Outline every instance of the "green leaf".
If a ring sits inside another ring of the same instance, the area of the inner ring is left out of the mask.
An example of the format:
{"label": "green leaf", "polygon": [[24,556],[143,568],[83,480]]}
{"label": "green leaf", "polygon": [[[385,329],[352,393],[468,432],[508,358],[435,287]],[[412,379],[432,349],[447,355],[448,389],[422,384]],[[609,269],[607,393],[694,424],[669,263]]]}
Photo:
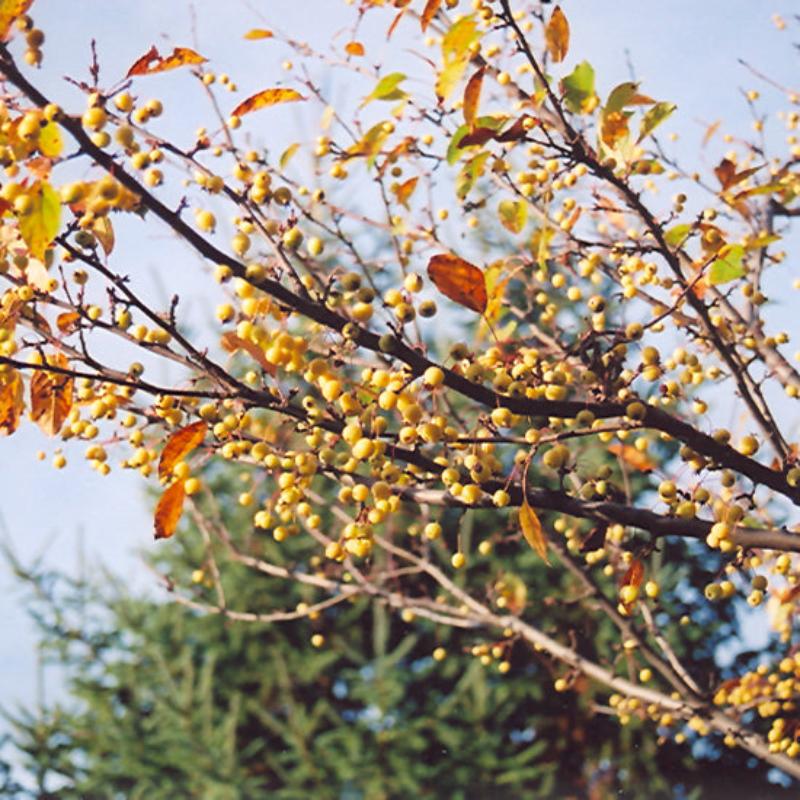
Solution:
{"label": "green leaf", "polygon": [[293,143],[287,147],[281,155],[279,161],[279,165],[281,170],[285,169],[289,162],[300,147],[300,143]]}
{"label": "green leaf", "polygon": [[484,172],[486,162],[491,155],[487,150],[476,155],[465,164],[460,173],[457,180],[456,193],[459,199],[464,200],[472,189],[478,179]]}
{"label": "green leaf", "polygon": [[59,230],[61,205],[59,197],[53,188],[46,182],[37,182],[31,189],[31,197],[33,201],[33,206],[29,213],[18,216],[20,234],[27,245],[32,256],[39,260],[43,260],[47,249]]}
{"label": "green leaf", "polygon": [[637,143],[641,141],[654,131],[653,130],[671,115],[677,107],[675,104],[668,102],[658,102],[647,110],[642,118]]}
{"label": "green leaf", "polygon": [[380,79],[371,93],[362,102],[363,107],[373,100],[393,101],[402,99],[406,97],[406,93],[397,87],[408,77],[403,73],[395,72],[387,75]]}
{"label": "green leaf", "polygon": [[61,153],[63,149],[63,142],[59,126],[55,123],[51,121],[41,127],[38,146],[41,153],[50,158],[57,158]]}
{"label": "green leaf", "polygon": [[683,244],[690,234],[692,230],[692,225],[688,224],[680,224],[672,227],[664,233],[664,241],[671,247],[677,247]]}
{"label": "green leaf", "polygon": [[527,221],[527,204],[521,201],[508,200],[504,200],[499,203],[498,212],[501,223],[508,230],[515,234],[519,234],[523,229]]}
{"label": "green leaf", "polygon": [[589,100],[595,96],[595,71],[589,62],[583,61],[575,67],[571,74],[562,79],[561,86],[564,96],[564,100],[567,107],[573,113],[584,113]]}
{"label": "green leaf", "polygon": [[741,244],[725,245],[719,252],[719,257],[712,263],[709,275],[709,282],[713,285],[718,285],[726,283],[741,277],[745,274],[743,259],[745,249]]}
{"label": "green leaf", "polygon": [[603,110],[605,114],[620,111],[632,101],[636,94],[638,89],[638,83],[632,82],[625,82],[615,87],[610,93]]}

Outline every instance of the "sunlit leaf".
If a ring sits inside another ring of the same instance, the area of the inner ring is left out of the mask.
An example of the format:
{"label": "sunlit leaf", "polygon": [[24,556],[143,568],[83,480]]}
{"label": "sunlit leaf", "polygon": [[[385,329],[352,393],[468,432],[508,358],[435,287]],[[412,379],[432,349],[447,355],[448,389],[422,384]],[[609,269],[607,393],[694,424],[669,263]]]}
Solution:
{"label": "sunlit leaf", "polygon": [[110,255],[113,250],[115,242],[115,236],[112,223],[108,216],[101,216],[94,219],[91,225],[91,230],[97,240],[101,246],[106,255]]}
{"label": "sunlit leaf", "polygon": [[573,71],[561,81],[561,87],[564,94],[564,102],[570,111],[577,114],[586,113],[596,103],[595,80],[595,71],[589,62],[583,61],[577,65]]}
{"label": "sunlit leaf", "polygon": [[347,151],[348,158],[366,158],[370,167],[374,161],[375,157],[379,154],[384,143],[389,136],[392,128],[381,121],[372,126],[359,141],[349,147]]}
{"label": "sunlit leaf", "polygon": [[394,184],[392,187],[392,191],[399,203],[408,209],[408,201],[415,189],[419,179],[417,175],[401,183]]}
{"label": "sunlit leaf", "polygon": [[16,431],[24,408],[23,383],[20,374],[15,370],[8,370],[0,374],[0,435],[11,435]]}
{"label": "sunlit leaf", "polygon": [[164,491],[157,505],[154,517],[155,539],[169,538],[174,534],[181,516],[185,499],[185,481],[176,481]]}
{"label": "sunlit leaf", "polygon": [[545,28],[545,43],[549,54],[554,62],[560,62],[564,60],[569,49],[570,31],[568,21],[560,6],[556,6],[553,11],[549,20]]}
{"label": "sunlit leaf", "polygon": [[32,207],[27,213],[18,215],[20,234],[34,257],[40,261],[44,259],[46,251],[59,231],[61,208],[59,196],[49,184],[38,180],[29,191],[32,202]]}
{"label": "sunlit leaf", "polygon": [[688,224],[680,224],[672,227],[664,232],[664,241],[671,247],[679,247],[686,241],[692,230],[692,225]]}
{"label": "sunlit leaf", "polygon": [[61,134],[59,125],[51,121],[41,126],[38,142],[39,151],[49,158],[56,158],[61,155],[63,148],[63,140]]}
{"label": "sunlit leaf", "polygon": [[300,143],[293,143],[284,150],[279,159],[279,165],[281,170],[285,169],[288,164],[300,147]]}
{"label": "sunlit leaf", "polygon": [[438,12],[441,6],[442,0],[427,0],[426,4],[420,16],[420,23],[422,31],[425,32],[430,23]]}
{"label": "sunlit leaf", "polygon": [[519,519],[522,532],[524,537],[532,549],[544,560],[546,564],[550,564],[547,553],[548,547],[547,541],[540,521],[536,512],[525,498],[519,512]]}
{"label": "sunlit leaf", "polygon": [[504,200],[499,203],[498,210],[498,214],[502,225],[512,233],[517,234],[521,232],[525,226],[527,219],[528,208],[525,202],[517,200]]}
{"label": "sunlit leaf", "polygon": [[[44,369],[35,371],[30,380],[30,415],[32,420],[37,423],[44,433],[49,436],[54,436],[59,433],[73,405],[73,379],[69,375],[58,372],[50,372]],[[69,362],[63,354],[58,353],[47,358],[47,364],[62,369],[69,369]]]}
{"label": "sunlit leaf", "polygon": [[205,63],[207,59],[190,48],[176,47],[170,55],[162,57],[156,47],[152,46],[149,51],[132,65],[127,74],[129,77],[159,73],[181,67]]}
{"label": "sunlit leaf", "polygon": [[9,38],[12,26],[16,19],[26,13],[32,4],[33,0],[0,0],[0,40],[5,41]]}
{"label": "sunlit leaf", "polygon": [[483,314],[486,310],[488,298],[484,273],[480,268],[452,254],[441,254],[432,257],[428,264],[428,276],[440,292],[453,301],[478,313]]}
{"label": "sunlit leaf", "polygon": [[719,256],[712,264],[708,275],[708,279],[711,285],[718,285],[726,283],[741,277],[745,274],[743,259],[745,248],[739,244],[730,244],[724,246],[719,252]]}
{"label": "sunlit leaf", "polygon": [[161,454],[158,467],[158,475],[162,479],[170,475],[175,465],[204,440],[208,427],[204,421],[198,421],[175,431],[168,440]]}
{"label": "sunlit leaf", "polygon": [[261,366],[264,371],[273,376],[276,374],[276,366],[267,360],[264,351],[252,342],[243,339],[233,332],[227,332],[221,337],[220,342],[224,350],[229,353],[234,353],[238,350],[242,350],[247,353]]}
{"label": "sunlit leaf", "polygon": [[636,470],[642,472],[649,472],[655,469],[656,464],[648,455],[630,445],[626,445],[619,443],[613,443],[608,446],[608,452],[616,456],[627,465]]}
{"label": "sunlit leaf", "polygon": [[481,36],[476,22],[473,16],[466,16],[451,26],[442,39],[442,54],[443,66],[437,78],[435,90],[440,102],[446,100],[452,93],[463,76],[471,56],[471,47]]}
{"label": "sunlit leaf", "polygon": [[261,91],[249,97],[243,101],[231,112],[233,116],[239,117],[257,110],[279,104],[307,100],[304,96],[295,90],[290,88],[270,88]]}
{"label": "sunlit leaf", "polygon": [[480,67],[472,76],[466,84],[463,100],[463,113],[466,124],[472,128],[476,120],[483,80],[485,72],[485,67]]}
{"label": "sunlit leaf", "polygon": [[465,164],[458,176],[456,182],[456,194],[459,199],[464,200],[468,195],[477,181],[485,171],[486,164],[491,155],[488,151],[477,154]]}
{"label": "sunlit leaf", "polygon": [[392,101],[400,100],[406,97],[406,93],[398,86],[408,77],[403,73],[399,72],[395,72],[382,77],[378,82],[372,91],[362,102],[363,107],[373,100]]}
{"label": "sunlit leaf", "polygon": [[274,36],[273,32],[267,29],[254,28],[245,33],[243,38],[250,40],[260,40],[270,38]]}
{"label": "sunlit leaf", "polygon": [[639,134],[637,142],[640,142],[654,131],[656,127],[669,117],[677,107],[675,104],[668,102],[658,102],[646,111],[641,120]]}
{"label": "sunlit leaf", "polygon": [[81,317],[80,313],[74,311],[69,312],[64,312],[58,315],[56,319],[56,327],[64,334],[69,334],[78,329]]}
{"label": "sunlit leaf", "polygon": [[361,42],[357,41],[350,41],[345,45],[344,49],[347,54],[351,56],[358,57],[365,55],[365,50],[364,46]]}

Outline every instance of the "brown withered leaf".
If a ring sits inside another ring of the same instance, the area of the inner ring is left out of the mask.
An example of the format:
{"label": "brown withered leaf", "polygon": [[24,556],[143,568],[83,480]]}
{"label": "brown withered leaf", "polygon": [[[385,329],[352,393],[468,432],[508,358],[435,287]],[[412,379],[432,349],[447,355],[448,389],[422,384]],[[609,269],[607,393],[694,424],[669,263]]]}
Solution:
{"label": "brown withered leaf", "polygon": [[550,563],[547,554],[548,544],[541,523],[534,509],[525,498],[519,512],[519,520],[523,535],[526,540],[531,547],[545,562],[549,567]]}
{"label": "brown withered leaf", "polygon": [[295,90],[288,88],[270,88],[261,91],[251,96],[243,101],[232,111],[232,115],[240,117],[246,114],[260,109],[278,104],[306,100],[307,98]]}
{"label": "brown withered leaf", "polygon": [[408,200],[413,193],[417,185],[419,178],[415,176],[401,183],[395,184],[392,186],[392,190],[398,202],[406,208],[408,208]]}
{"label": "brown withered leaf", "polygon": [[189,65],[196,65],[204,63],[208,60],[190,48],[176,47],[170,55],[162,57],[154,45],[149,50],[133,64],[127,73],[127,77],[139,76],[158,73]]}
{"label": "brown withered leaf", "polygon": [[485,67],[480,67],[470,78],[466,85],[463,100],[463,114],[465,122],[472,128],[474,125],[478,110],[482,85],[485,72]]}
{"label": "brown withered leaf", "polygon": [[74,311],[70,312],[64,312],[58,315],[56,319],[56,327],[64,334],[69,334],[78,329],[78,323],[81,317],[81,315],[77,312]]}
{"label": "brown withered leaf", "polygon": [[481,314],[485,313],[488,301],[485,277],[483,271],[478,267],[452,254],[441,254],[431,257],[428,266],[428,275],[436,287],[446,296],[457,303]]}
{"label": "brown withered leaf", "polygon": [[656,464],[644,453],[629,445],[625,445],[618,443],[613,443],[608,446],[608,452],[616,456],[629,466],[641,472],[650,472],[655,468]]}
{"label": "brown withered leaf", "polygon": [[0,435],[10,435],[14,433],[18,426],[24,408],[23,387],[21,375],[15,370],[10,370],[0,375]]}
{"label": "brown withered leaf", "polygon": [[14,22],[21,16],[26,13],[32,4],[33,0],[2,0],[0,3],[0,40],[5,41],[8,39]]}
{"label": "brown withered leaf", "polygon": [[274,37],[273,36],[273,32],[267,29],[262,29],[254,28],[245,33],[243,38],[250,40],[260,40]]}
{"label": "brown withered leaf", "polygon": [[345,46],[345,51],[349,56],[359,57],[365,55],[365,50],[364,46],[361,42],[357,41],[349,41]]}
{"label": "brown withered leaf", "polygon": [[425,32],[430,23],[438,12],[442,2],[442,0],[427,0],[426,4],[420,16],[420,23],[422,31]]}
{"label": "brown withered leaf", "polygon": [[170,437],[163,450],[159,461],[158,470],[159,477],[163,479],[169,475],[175,465],[204,440],[208,426],[203,420],[188,425],[174,432]]}
{"label": "brown withered leaf", "polygon": [[220,340],[222,346],[228,353],[233,353],[238,350],[242,350],[246,352],[261,366],[264,371],[273,376],[276,374],[276,366],[268,361],[267,362],[264,352],[257,345],[242,338],[233,332],[228,332],[223,335]]}
{"label": "brown withered leaf", "polygon": [[497,132],[490,128],[486,127],[476,127],[475,129],[467,133],[459,139],[458,146],[462,148],[470,146],[480,146],[497,137]]}
{"label": "brown withered leaf", "polygon": [[553,11],[549,20],[545,28],[545,43],[549,54],[554,62],[560,62],[564,60],[568,51],[569,46],[570,34],[569,23],[560,6],[556,6]]}
{"label": "brown withered leaf", "polygon": [[185,497],[185,481],[176,481],[165,490],[157,505],[154,517],[155,540],[169,538],[173,535],[182,514]]}
{"label": "brown withered leaf", "polygon": [[[61,429],[73,405],[73,379],[68,375],[58,372],[51,372],[44,369],[35,371],[30,380],[30,415],[32,420],[37,423],[44,433],[49,436],[55,436]],[[62,369],[69,369],[69,362],[63,354],[58,353],[47,358],[47,364]]]}
{"label": "brown withered leaf", "polygon": [[723,192],[752,176],[762,168],[761,166],[750,168],[737,172],[735,164],[725,157],[713,171],[720,182]]}

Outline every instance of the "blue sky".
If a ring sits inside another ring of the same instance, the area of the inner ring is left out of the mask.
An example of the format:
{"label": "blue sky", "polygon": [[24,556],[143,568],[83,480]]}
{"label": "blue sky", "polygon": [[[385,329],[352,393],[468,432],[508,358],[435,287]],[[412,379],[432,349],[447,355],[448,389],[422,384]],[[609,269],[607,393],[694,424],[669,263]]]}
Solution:
{"label": "blue sky", "polygon": [[[562,4],[572,26],[572,49],[565,66],[587,58],[595,67],[601,95],[628,76],[628,59],[633,64],[644,91],[655,98],[674,101],[680,107],[667,126],[681,135],[675,149],[685,164],[700,168],[716,163],[727,148],[718,137],[698,160],[698,144],[708,123],[722,118],[723,129],[747,135],[751,121],[739,90],[757,88],[765,94],[765,107],[780,108],[779,97],[736,62],[741,57],[784,84],[797,76],[797,57],[790,34],[778,32],[769,19],[775,11],[789,17],[796,4],[788,2],[763,3],[750,0],[696,0],[588,2],[565,0]],[[280,63],[285,54],[275,42],[244,42],[241,35],[251,27],[275,27],[322,47],[353,18],[353,10],[338,0],[230,0],[223,4],[197,0],[193,6],[183,0],[69,0],[37,0],[32,9],[36,23],[46,31],[45,64],[36,81],[69,110],[81,110],[83,101],[60,77],[66,74],[85,76],[91,37],[97,39],[103,78],[122,76],[133,61],[155,43],[164,50],[177,44],[195,47],[211,59],[214,69],[229,71],[242,89],[238,99],[281,78]],[[81,540],[89,565],[103,563],[128,577],[133,587],[148,588],[151,580],[133,554],[136,549],[153,547],[151,516],[144,499],[144,485],[137,475],[118,470],[104,480],[77,458],[71,468],[61,473],[33,457],[40,448],[52,453],[53,445],[27,424],[14,437],[0,441],[4,475],[0,490],[0,520],[23,560],[44,551],[50,564],[74,569]],[[0,564],[0,703],[30,702],[34,694],[34,640],[20,595],[4,565]],[[136,265],[156,297],[176,273],[191,275],[198,263],[179,245],[156,229],[136,233]],[[198,93],[184,93],[185,83],[165,81],[151,88],[166,100],[165,130],[193,130],[208,119]],[[301,115],[286,113],[278,126],[258,132],[269,143],[313,136],[313,131],[296,129],[305,123]],[[409,56],[394,41],[385,51],[385,69],[408,68]],[[378,30],[363,38],[372,59],[386,46]],[[189,289],[187,300],[202,317],[202,289]],[[400,34],[411,48],[417,34],[410,28]],[[782,125],[773,119],[769,124],[775,136],[783,137]],[[140,83],[143,95],[151,89]]]}

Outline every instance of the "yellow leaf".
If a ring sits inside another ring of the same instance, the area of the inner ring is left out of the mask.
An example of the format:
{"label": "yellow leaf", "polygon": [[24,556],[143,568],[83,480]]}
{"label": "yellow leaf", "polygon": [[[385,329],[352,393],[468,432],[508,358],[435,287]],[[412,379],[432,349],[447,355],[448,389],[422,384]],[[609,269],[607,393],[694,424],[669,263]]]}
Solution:
{"label": "yellow leaf", "polygon": [[232,113],[233,116],[242,116],[253,111],[263,108],[282,103],[300,101],[307,99],[294,89],[286,88],[270,88],[257,93],[246,99],[235,108]]}
{"label": "yellow leaf", "polygon": [[158,470],[159,477],[163,479],[169,475],[175,465],[204,440],[207,430],[207,424],[201,420],[181,428],[172,434],[164,447],[159,461]]}
{"label": "yellow leaf", "polygon": [[520,523],[523,535],[527,542],[548,565],[550,564],[547,554],[548,547],[541,523],[535,511],[525,498],[520,508],[519,517]]}
{"label": "yellow leaf", "polygon": [[268,38],[272,38],[274,34],[270,30],[264,29],[260,29],[256,28],[250,30],[244,34],[244,38],[248,40],[259,40]]}
{"label": "yellow leaf", "polygon": [[32,4],[33,0],[0,0],[0,40],[5,41],[8,39],[12,26],[16,19],[26,13]]}
{"label": "yellow leaf", "polygon": [[175,481],[163,494],[156,508],[154,519],[155,539],[170,538],[174,533],[182,513],[185,496],[185,481]]}
{"label": "yellow leaf", "polygon": [[413,193],[417,185],[419,178],[415,176],[401,183],[392,184],[392,190],[398,202],[405,207],[408,208],[408,200]]}
{"label": "yellow leaf", "polygon": [[12,435],[17,428],[24,408],[23,387],[21,376],[16,370],[9,370],[0,374],[0,435]]}
{"label": "yellow leaf", "polygon": [[559,6],[556,6],[545,29],[545,41],[547,49],[554,62],[562,62],[566,56],[569,46],[570,33],[568,21],[566,17]]}
{"label": "yellow leaf", "polygon": [[444,36],[442,42],[442,48],[443,66],[437,78],[435,90],[440,103],[447,99],[463,76],[470,59],[472,44],[478,40],[480,35],[475,19],[471,16],[467,16],[455,23]]}
{"label": "yellow leaf", "polygon": [[39,260],[43,260],[46,252],[52,241],[58,232],[60,221],[60,199],[48,182],[38,181],[29,189],[29,195],[32,201],[32,207],[25,214],[18,214],[20,234],[34,257]]}
{"label": "yellow leaf", "polygon": [[92,231],[106,254],[110,255],[114,247],[115,241],[114,231],[110,219],[106,216],[101,216],[94,219],[91,226]]}
{"label": "yellow leaf", "polygon": [[[68,375],[57,372],[51,372],[43,369],[35,371],[30,380],[31,419],[36,422],[45,434],[53,436],[59,433],[73,405],[73,379]],[[64,369],[69,369],[69,363],[66,357],[60,353],[47,358],[48,365]]]}
{"label": "yellow leaf", "polygon": [[38,146],[41,153],[49,158],[57,158],[61,153],[63,149],[63,142],[59,125],[51,120],[41,127]]}
{"label": "yellow leaf", "polygon": [[428,266],[428,274],[431,280],[442,293],[455,302],[481,314],[485,312],[488,300],[484,273],[480,268],[452,254],[442,254],[431,257]]}
{"label": "yellow leaf", "polygon": [[485,67],[480,67],[472,76],[467,83],[464,94],[463,103],[463,114],[465,122],[473,129],[475,121],[477,115],[481,90],[485,71]]}

